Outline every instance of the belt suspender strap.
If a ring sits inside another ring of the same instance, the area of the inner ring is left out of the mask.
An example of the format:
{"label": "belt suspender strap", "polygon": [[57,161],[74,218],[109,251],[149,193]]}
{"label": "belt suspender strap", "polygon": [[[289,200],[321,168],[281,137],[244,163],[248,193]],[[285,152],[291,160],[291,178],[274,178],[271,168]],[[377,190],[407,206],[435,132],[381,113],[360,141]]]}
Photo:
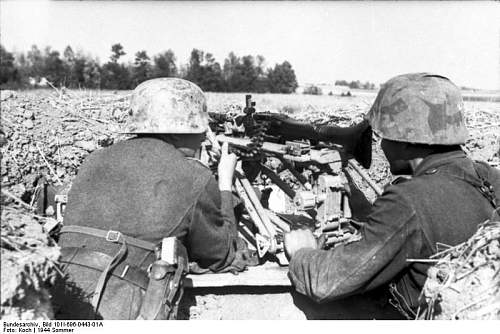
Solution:
{"label": "belt suspender strap", "polygon": [[121,247],[105,267],[97,282],[92,300],[92,304],[95,314],[96,315],[108,274],[112,271],[115,266],[120,263],[120,262],[127,253],[127,244],[140,248],[154,252],[156,247],[155,244],[130,237],[124,236],[121,232],[112,230],[107,231],[89,227],[83,226],[69,225],[71,226],[63,226],[60,233],[78,233],[92,236],[102,238],[109,242],[120,243]]}
{"label": "belt suspender strap", "polygon": [[127,252],[127,243],[119,231],[116,237],[118,242],[122,244],[119,250],[107,265],[100,276],[96,285],[95,291],[92,300],[92,305],[97,315],[97,311],[102,294],[106,281],[108,275],[112,270],[120,261]]}
{"label": "belt suspender strap", "polygon": [[124,235],[117,231],[109,230],[108,231],[89,227],[85,226],[70,225],[68,226],[63,226],[60,233],[78,233],[106,239],[107,241],[114,242],[118,242],[118,237],[121,236],[126,243],[136,247],[151,251],[155,251],[156,245],[153,243],[145,241],[135,238]]}
{"label": "belt suspender strap", "polygon": [[[473,163],[474,168],[478,177],[481,182],[481,185],[475,187],[479,190],[479,191],[492,205],[496,210],[500,204],[500,203],[497,202],[497,195],[496,195],[494,187],[490,184],[486,177],[477,166]],[[479,164],[484,164],[481,162],[476,162]]]}

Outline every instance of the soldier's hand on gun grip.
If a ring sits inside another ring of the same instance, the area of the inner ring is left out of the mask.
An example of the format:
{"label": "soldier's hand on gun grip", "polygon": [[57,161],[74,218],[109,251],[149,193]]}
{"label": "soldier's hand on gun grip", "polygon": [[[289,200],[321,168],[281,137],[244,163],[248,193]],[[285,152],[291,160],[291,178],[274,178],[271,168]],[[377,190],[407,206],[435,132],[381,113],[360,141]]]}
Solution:
{"label": "soldier's hand on gun grip", "polygon": [[219,178],[218,182],[220,191],[232,191],[232,184],[234,172],[237,160],[236,154],[228,152],[228,143],[223,143],[221,151],[221,157],[218,166],[218,174]]}
{"label": "soldier's hand on gun grip", "polygon": [[214,133],[208,127],[206,134],[206,140],[211,144],[211,148],[208,154],[210,155],[212,159],[217,160],[218,160],[221,154],[221,148],[218,142]]}
{"label": "soldier's hand on gun grip", "polygon": [[290,260],[298,250],[304,248],[309,248],[318,249],[318,243],[316,239],[311,231],[306,229],[302,229],[298,230],[294,230],[284,235],[284,242],[285,254]]}

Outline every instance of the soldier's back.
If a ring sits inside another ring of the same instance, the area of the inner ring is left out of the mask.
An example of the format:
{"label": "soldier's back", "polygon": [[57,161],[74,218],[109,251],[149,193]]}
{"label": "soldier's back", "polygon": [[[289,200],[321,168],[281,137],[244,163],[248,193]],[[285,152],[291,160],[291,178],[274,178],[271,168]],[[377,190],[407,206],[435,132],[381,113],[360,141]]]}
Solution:
{"label": "soldier's back", "polygon": [[121,232],[127,235],[151,242],[158,242],[170,233],[181,223],[186,213],[193,204],[201,190],[206,184],[211,176],[210,171],[201,165],[186,159],[182,153],[166,142],[151,138],[135,138],[92,153],[86,160],[80,169],[69,194],[65,218],[65,225],[80,225]]}

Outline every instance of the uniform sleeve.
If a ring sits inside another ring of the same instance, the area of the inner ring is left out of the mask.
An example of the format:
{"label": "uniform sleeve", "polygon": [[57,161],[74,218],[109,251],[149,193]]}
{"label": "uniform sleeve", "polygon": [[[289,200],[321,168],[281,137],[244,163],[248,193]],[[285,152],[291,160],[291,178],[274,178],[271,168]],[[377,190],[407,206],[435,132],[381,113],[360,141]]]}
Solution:
{"label": "uniform sleeve", "polygon": [[308,296],[318,302],[326,302],[374,288],[389,281],[405,267],[407,258],[418,252],[418,244],[417,239],[421,238],[418,219],[412,207],[404,198],[397,187],[389,187],[383,195],[376,200],[371,213],[361,228],[362,238],[359,242],[339,246],[331,250],[300,249],[290,261],[289,272],[289,277],[298,292]]}
{"label": "uniform sleeve", "polygon": [[200,194],[195,204],[192,208],[189,231],[187,235],[187,246],[191,261],[195,261],[202,267],[211,269],[213,271],[218,271],[228,266],[234,260],[236,249],[237,228],[234,215],[231,192],[227,191],[220,192],[215,179],[211,177]]}

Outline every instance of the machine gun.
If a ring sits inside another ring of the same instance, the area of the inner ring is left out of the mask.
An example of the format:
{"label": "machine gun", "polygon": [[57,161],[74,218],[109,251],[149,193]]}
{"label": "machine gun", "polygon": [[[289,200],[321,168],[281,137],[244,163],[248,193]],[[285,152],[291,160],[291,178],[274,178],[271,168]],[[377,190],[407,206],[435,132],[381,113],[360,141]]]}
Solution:
{"label": "machine gun", "polygon": [[366,120],[357,125],[350,127],[342,127],[327,125],[322,125],[316,126],[312,124],[296,120],[286,115],[276,113],[264,112],[257,113],[255,107],[256,103],[251,100],[251,95],[246,95],[245,107],[242,115],[233,115],[221,114],[210,112],[211,124],[211,129],[216,133],[221,133],[222,131],[227,135],[238,137],[245,136],[251,138],[253,142],[259,143],[264,141],[284,144],[288,141],[309,141],[311,145],[318,146],[319,142],[325,142],[338,145],[337,149],[341,152],[345,153],[353,157],[365,168],[369,168],[371,163],[372,151],[371,145],[372,133],[371,128]]}
{"label": "machine gun", "polygon": [[[373,181],[363,172],[358,163],[367,169],[371,163],[371,129],[366,121],[351,127],[341,127],[326,125],[315,126],[309,123],[299,121],[285,115],[267,112],[256,112],[255,103],[251,99],[251,95],[246,95],[246,103],[242,114],[230,115],[210,113],[210,127],[212,132],[208,137],[213,148],[225,142],[229,143],[230,149],[241,157],[241,162],[237,168],[234,186],[245,207],[240,226],[240,233],[255,246],[260,258],[270,254],[277,257],[280,263],[284,261],[282,239],[282,234],[294,228],[305,227],[314,231],[315,235],[323,240],[326,248],[334,247],[340,243],[351,242],[359,237],[355,226],[352,222],[348,194],[347,166],[359,173],[378,194],[382,193]],[[263,194],[260,198],[255,190]]]}

